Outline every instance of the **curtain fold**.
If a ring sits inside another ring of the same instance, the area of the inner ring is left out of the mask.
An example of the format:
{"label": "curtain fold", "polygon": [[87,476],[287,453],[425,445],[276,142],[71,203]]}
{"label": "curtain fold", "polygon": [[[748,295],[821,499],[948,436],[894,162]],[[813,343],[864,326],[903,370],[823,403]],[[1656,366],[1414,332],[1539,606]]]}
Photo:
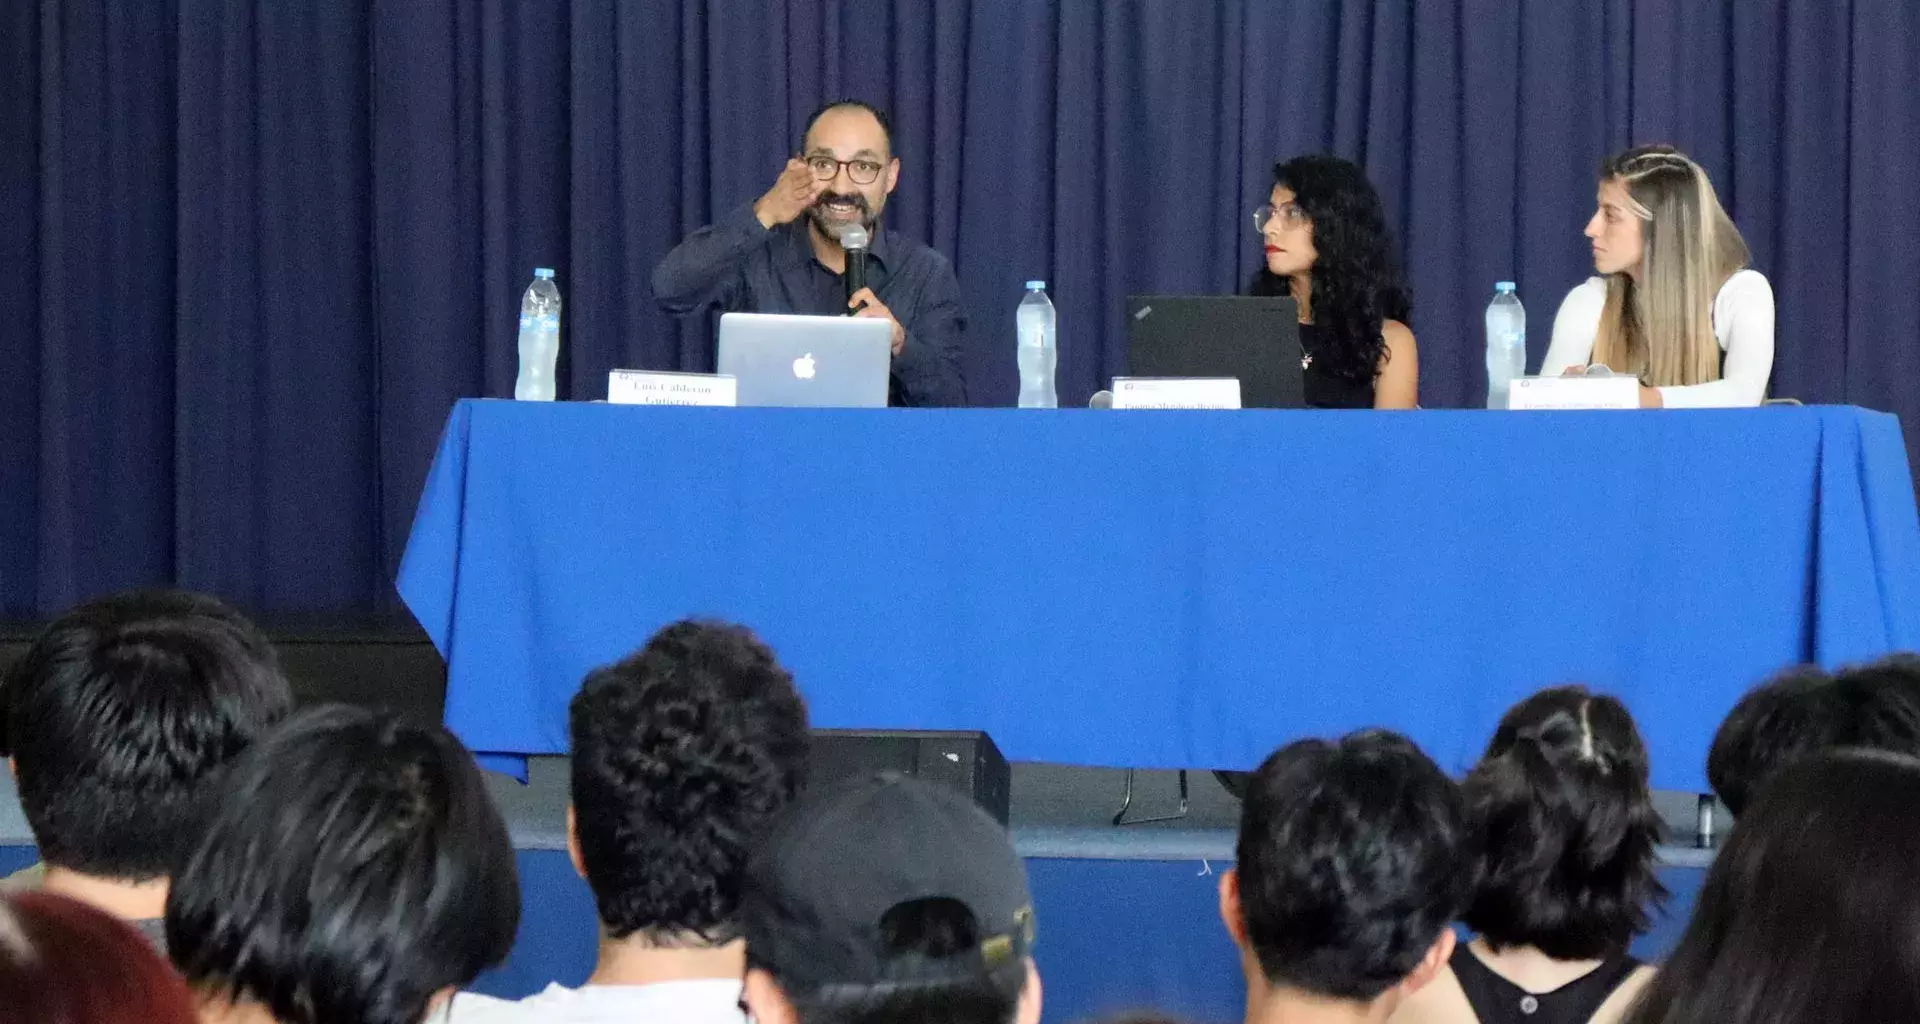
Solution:
{"label": "curtain fold", "polygon": [[1125,366],[1121,305],[1128,293],[1239,291],[1260,259],[1247,211],[1264,199],[1275,160],[1323,148],[1363,161],[1382,193],[1414,288],[1425,405],[1477,406],[1484,396],[1480,317],[1495,279],[1518,280],[1537,366],[1563,294],[1590,272],[1584,226],[1601,157],[1634,143],[1673,141],[1708,167],[1780,302],[1774,394],[1920,414],[1920,208],[1919,5],[1822,0],[1716,5],[1637,0],[1251,2],[956,0],[153,0],[135,5],[39,0],[0,11],[0,137],[25,141],[0,151],[0,616],[41,616],[100,592],[148,582],[201,587],[266,612],[393,609],[391,580],[439,429],[455,397],[511,394],[517,302],[535,266],[555,267],[565,299],[562,396],[600,397],[609,368],[709,369],[712,318],[676,321],[653,306],[651,267],[681,236],[768,188],[811,110],[828,98],[865,97],[893,111],[903,171],[888,223],[951,257],[973,320],[964,366],[978,401],[1009,404],[1015,392],[1011,321],[1025,279],[1046,278],[1061,316],[1061,402],[1077,405]]}

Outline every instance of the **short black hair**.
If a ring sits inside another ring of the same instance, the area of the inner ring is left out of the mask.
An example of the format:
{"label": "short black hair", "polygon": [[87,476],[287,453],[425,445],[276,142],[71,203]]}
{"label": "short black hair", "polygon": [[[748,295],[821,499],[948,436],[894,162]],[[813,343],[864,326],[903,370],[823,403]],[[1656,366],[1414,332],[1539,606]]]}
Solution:
{"label": "short black hair", "polygon": [[292,696],[271,644],[249,620],[217,598],[176,590],[138,590],[79,605],[50,624],[9,672],[0,693],[0,752],[14,758],[21,806],[45,863],[96,877],[137,880],[161,878],[197,839],[198,802],[210,777],[292,709]]}
{"label": "short black hair", "polygon": [[805,153],[806,139],[817,122],[828,113],[841,110],[859,110],[870,114],[879,124],[887,141],[887,152],[890,157],[896,155],[892,142],[894,132],[893,123],[889,116],[877,106],[858,99],[847,98],[830,101],[817,108],[806,120],[798,141],[797,152]]}
{"label": "short black hair", "polygon": [[1784,765],[1828,749],[1852,746],[1920,756],[1920,655],[1897,654],[1830,675],[1812,665],[1788,670],[1755,688],[1739,701],[1716,732],[1708,755],[1707,776],[1714,791],[1734,815],[1741,815],[1763,782]]}
{"label": "short black hair", "polygon": [[1244,799],[1237,848],[1240,903],[1247,940],[1270,982],[1330,998],[1369,1002],[1410,975],[1441,934],[1465,907],[1474,887],[1469,842],[1459,788],[1411,740],[1386,730],[1365,730],[1334,741],[1311,739],[1291,743],[1272,754],[1252,776]]}
{"label": "short black hair", "polygon": [[173,878],[164,919],[171,957],[196,989],[262,1005],[282,1024],[420,1024],[435,993],[464,984],[507,955],[517,928],[521,900],[508,833],[467,750],[441,726],[414,724],[392,713],[335,705],[301,712],[242,756],[220,782],[204,842]]}
{"label": "short black hair", "polygon": [[1707,872],[1691,917],[1679,942],[1627,1015],[1629,1024],[1783,1024],[1806,1021],[1920,1021],[1920,890],[1913,885],[1913,851],[1920,842],[1920,761],[1903,755],[1854,748],[1815,754],[1786,766],[1758,794]]}
{"label": "short black hair", "polygon": [[615,938],[639,932],[668,943],[690,935],[715,944],[729,941],[738,934],[735,919],[748,850],[778,811],[789,803],[802,785],[809,746],[806,710],[789,674],[750,630],[730,624],[684,621],[664,627],[643,648],[620,662],[592,671],[570,705],[572,795],[579,847],[601,920]]}
{"label": "short black hair", "polygon": [[[1015,1018],[1027,979],[1028,959],[1019,956],[982,974],[943,977],[937,980],[901,980],[872,984],[802,985],[754,953],[750,943],[747,953],[749,966],[769,971],[793,1006],[801,1024],[1009,1024]],[[890,909],[879,925],[888,958],[939,961],[978,947],[983,938],[981,923],[964,901],[934,897],[903,902]]]}
{"label": "short black hair", "polygon": [[1655,872],[1656,847],[1663,827],[1652,801],[1647,750],[1628,709],[1614,697],[1594,694],[1579,685],[1547,689],[1520,702],[1503,717],[1484,755],[1461,785],[1480,861],[1479,884],[1463,922],[1496,949],[1529,945],[1558,960],[1590,960],[1619,954],[1650,925],[1650,910],[1668,897]]}

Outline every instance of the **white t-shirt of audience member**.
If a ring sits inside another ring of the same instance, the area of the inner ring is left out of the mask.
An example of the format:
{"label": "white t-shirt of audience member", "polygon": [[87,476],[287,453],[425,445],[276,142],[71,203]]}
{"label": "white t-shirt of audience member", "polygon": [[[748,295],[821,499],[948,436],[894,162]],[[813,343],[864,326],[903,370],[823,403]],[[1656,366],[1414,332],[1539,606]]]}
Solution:
{"label": "white t-shirt of audience member", "polygon": [[452,1024],[608,1024],[640,1021],[661,1024],[746,1024],[740,1008],[742,985],[736,978],[663,982],[644,985],[590,985],[575,989],[553,984],[538,994],[516,1002],[469,993],[459,993],[453,1000],[447,1020]]}

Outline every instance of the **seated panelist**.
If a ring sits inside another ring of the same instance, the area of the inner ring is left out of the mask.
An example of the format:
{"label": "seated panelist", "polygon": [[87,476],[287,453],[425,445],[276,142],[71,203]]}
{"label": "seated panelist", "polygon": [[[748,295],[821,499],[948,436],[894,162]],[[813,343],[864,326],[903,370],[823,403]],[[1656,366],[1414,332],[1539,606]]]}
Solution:
{"label": "seated panelist", "polygon": [[1590,364],[1640,378],[1642,407],[1756,406],[1764,399],[1774,357],[1774,298],[1766,277],[1748,267],[1749,249],[1719,202],[1706,172],[1685,155],[1665,145],[1632,149],[1606,161],[1602,168],[1597,211],[1585,228],[1598,274],[1572,290],[1559,309],[1541,373],[1583,373]]}
{"label": "seated panelist", "polygon": [[1411,299],[1395,257],[1380,198],[1359,166],[1332,155],[1302,156],[1277,165],[1269,203],[1255,211],[1254,222],[1265,245],[1265,267],[1252,284],[1254,295],[1290,295],[1298,302],[1306,403],[1319,408],[1415,408],[1418,400],[1419,365],[1415,337],[1404,321],[1410,316]]}
{"label": "seated panelist", "polygon": [[[655,267],[653,285],[657,301],[667,311],[681,316],[708,310],[878,317],[893,323],[889,405],[958,407],[968,402],[959,359],[967,322],[952,265],[933,249],[890,232],[880,222],[887,200],[898,183],[901,165],[891,146],[891,128],[883,113],[865,103],[849,100],[828,104],[809,121],[801,147],[766,194],[690,235]],[[842,231],[855,225],[866,228],[870,237],[867,287],[847,293],[847,253],[841,242]]]}

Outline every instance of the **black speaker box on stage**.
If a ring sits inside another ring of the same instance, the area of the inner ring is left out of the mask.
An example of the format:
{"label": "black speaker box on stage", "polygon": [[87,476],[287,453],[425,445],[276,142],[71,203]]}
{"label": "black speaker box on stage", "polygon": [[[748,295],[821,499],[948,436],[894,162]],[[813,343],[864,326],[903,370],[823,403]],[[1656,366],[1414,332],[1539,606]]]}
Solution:
{"label": "black speaker box on stage", "polygon": [[[441,658],[424,633],[410,618],[347,619],[319,619],[264,623],[262,628],[274,646],[297,701],[302,705],[336,702],[386,708],[421,722],[441,721],[447,674]],[[43,622],[0,622],[0,677],[47,625]]]}
{"label": "black speaker box on stage", "polygon": [[809,780],[828,781],[889,770],[944,786],[970,797],[1005,827],[1009,820],[1010,768],[988,734],[974,731],[814,730]]}

